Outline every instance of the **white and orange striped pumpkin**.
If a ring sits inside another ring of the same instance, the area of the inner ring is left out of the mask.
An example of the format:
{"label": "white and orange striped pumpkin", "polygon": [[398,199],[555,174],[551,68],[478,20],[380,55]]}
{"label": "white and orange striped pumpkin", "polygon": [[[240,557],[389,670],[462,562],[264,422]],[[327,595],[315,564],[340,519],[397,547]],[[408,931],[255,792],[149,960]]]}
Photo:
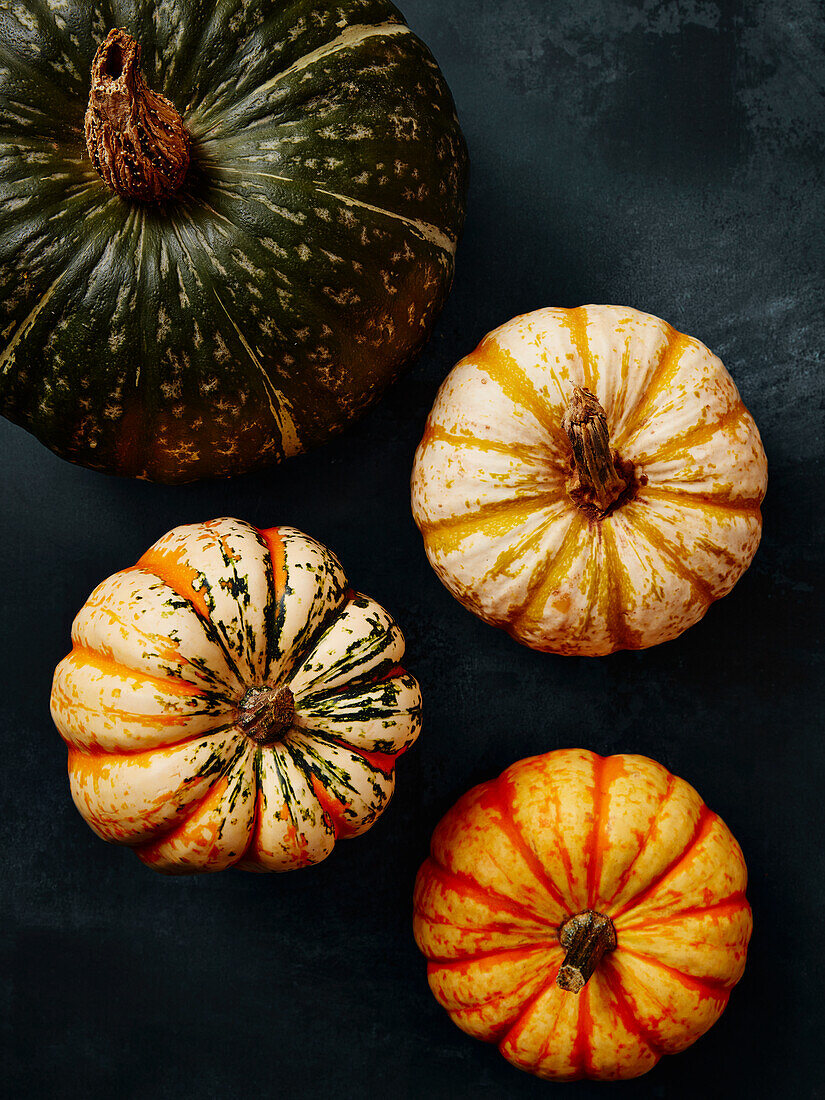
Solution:
{"label": "white and orange striped pumpkin", "polygon": [[712,602],[729,592],[751,561],[762,535],[760,506],[766,489],[767,463],[758,431],[723,363],[700,342],[679,333],[659,319],[626,307],[590,306],[574,309],[547,309],[519,317],[487,336],[476,351],[458,364],[441,387],[415,458],[411,502],[430,562],[450,592],[476,614],[533,648],[565,654],[600,655],[620,649],[640,649],[674,638],[699,620]]}
{"label": "white and orange striped pumpkin", "polygon": [[69,770],[73,800],[92,829],[104,839],[132,846],[147,865],[169,873],[215,871],[234,865],[253,871],[282,871],[317,863],[330,853],[337,837],[360,835],[374,823],[393,793],[395,759],[413,743],[420,730],[421,700],[417,681],[400,667],[405,641],[390,615],[375,602],[350,590],[337,558],[317,542],[289,526],[262,531],[234,519],[174,528],[133,566],[100,583],[73,622],[73,650],[56,668],[51,701],[53,719],[69,747]]}
{"label": "white and orange striped pumpkin", "polygon": [[741,850],[727,827],[689,784],[648,758],[627,754],[603,758],[584,750],[561,750],[517,762],[496,779],[468,791],[439,823],[416,883],[414,929],[418,945],[427,957],[430,987],[456,1024],[473,1037],[497,1043],[502,1054],[517,1067],[552,1080],[632,1078],[649,1070],[662,1055],[684,1050],[717,1021],[743,972],[753,920],[745,894],[747,874]]}

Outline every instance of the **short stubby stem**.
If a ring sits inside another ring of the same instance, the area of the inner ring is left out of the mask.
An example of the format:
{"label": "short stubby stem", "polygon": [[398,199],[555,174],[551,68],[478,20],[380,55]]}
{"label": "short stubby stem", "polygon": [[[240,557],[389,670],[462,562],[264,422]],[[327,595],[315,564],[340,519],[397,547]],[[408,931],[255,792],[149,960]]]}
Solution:
{"label": "short stubby stem", "polygon": [[603,516],[628,488],[628,481],[619,475],[616,468],[616,457],[612,451],[605,412],[595,395],[582,387],[574,386],[563,419],[563,426],[572,447],[574,470],[566,485],[568,494],[580,507],[594,509]]}
{"label": "short stubby stem", "polygon": [[87,149],[96,171],[111,190],[125,199],[144,201],[161,201],[175,195],[185,178],[190,162],[189,137],[181,117],[169,100],[148,88],[140,70],[141,46],[123,30],[112,29],[97,50],[92,67],[90,96],[85,118],[85,134]]}
{"label": "short stubby stem", "polygon": [[286,686],[277,689],[259,688],[250,688],[238,706],[236,714],[236,724],[246,736],[259,745],[270,745],[283,736],[291,726],[295,715],[294,696],[290,689]]}
{"label": "short stubby stem", "polygon": [[585,985],[599,964],[605,952],[615,949],[617,944],[615,928],[610,918],[593,910],[586,910],[567,919],[559,928],[559,940],[565,952],[565,958],[556,979],[556,984],[563,989],[578,994]]}

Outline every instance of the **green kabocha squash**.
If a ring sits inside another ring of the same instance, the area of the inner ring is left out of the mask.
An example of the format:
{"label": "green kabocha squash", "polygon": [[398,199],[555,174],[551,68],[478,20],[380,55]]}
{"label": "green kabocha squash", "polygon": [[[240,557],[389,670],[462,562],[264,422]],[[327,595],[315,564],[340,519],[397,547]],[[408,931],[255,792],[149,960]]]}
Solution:
{"label": "green kabocha squash", "polygon": [[66,459],[97,469],[170,482],[239,472],[277,461],[326,440],[374,400],[421,348],[449,291],[466,192],[466,151],[450,93],[432,56],[388,0],[0,0],[0,410]]}

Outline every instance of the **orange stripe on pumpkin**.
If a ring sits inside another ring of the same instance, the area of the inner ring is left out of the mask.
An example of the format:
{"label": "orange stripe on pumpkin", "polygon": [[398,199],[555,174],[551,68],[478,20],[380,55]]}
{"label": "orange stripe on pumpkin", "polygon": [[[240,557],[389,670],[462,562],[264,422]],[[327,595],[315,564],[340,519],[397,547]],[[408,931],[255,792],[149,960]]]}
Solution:
{"label": "orange stripe on pumpkin", "polygon": [[150,865],[162,859],[160,848],[167,843],[181,842],[201,849],[209,845],[213,850],[219,838],[222,820],[216,813],[211,822],[208,816],[218,809],[229,784],[228,776],[220,776],[203,798],[192,807],[184,820],[158,838],[154,838],[136,846],[135,850],[143,861]]}
{"label": "orange stripe on pumpkin", "polygon": [[151,685],[166,693],[179,695],[183,697],[201,697],[205,694],[203,690],[188,682],[173,677],[163,678],[132,669],[118,661],[113,657],[83,646],[75,646],[66,659],[71,659],[74,664],[90,666],[108,676],[115,676],[121,679],[129,679],[141,684]]}
{"label": "orange stripe on pumpkin", "polygon": [[269,552],[274,586],[274,596],[277,603],[285,593],[287,582],[287,574],[284,542],[280,535],[278,526],[268,529],[259,530],[260,535],[266,544]]}
{"label": "orange stripe on pumpkin", "polygon": [[314,773],[310,773],[309,777],[312,788],[322,809],[331,820],[335,834],[336,839],[353,837],[356,831],[355,827],[348,822],[344,814],[345,804],[339,799],[333,797]]}
{"label": "orange stripe on pumpkin", "polygon": [[181,597],[191,604],[200,617],[208,621],[210,617],[210,611],[205,598],[206,581],[203,575],[185,560],[185,550],[182,545],[177,551],[150,549],[140,558],[135,568],[142,569],[156,576]]}

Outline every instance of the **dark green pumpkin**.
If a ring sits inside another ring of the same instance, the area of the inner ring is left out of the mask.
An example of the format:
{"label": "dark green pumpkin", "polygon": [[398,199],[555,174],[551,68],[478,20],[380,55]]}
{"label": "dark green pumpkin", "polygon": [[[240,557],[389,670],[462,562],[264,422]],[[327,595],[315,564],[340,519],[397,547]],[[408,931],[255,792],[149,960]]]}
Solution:
{"label": "dark green pumpkin", "polygon": [[[449,291],[466,192],[466,151],[448,88],[431,55],[388,0],[0,0],[0,410],[68,460],[102,470],[166,481],[236,473],[270,463],[324,441],[374,400],[421,348]],[[97,176],[86,150],[83,129],[94,52],[112,27],[122,28],[141,43],[145,80],[177,106],[191,139],[191,164],[181,190],[165,203],[134,202],[115,196]]]}

